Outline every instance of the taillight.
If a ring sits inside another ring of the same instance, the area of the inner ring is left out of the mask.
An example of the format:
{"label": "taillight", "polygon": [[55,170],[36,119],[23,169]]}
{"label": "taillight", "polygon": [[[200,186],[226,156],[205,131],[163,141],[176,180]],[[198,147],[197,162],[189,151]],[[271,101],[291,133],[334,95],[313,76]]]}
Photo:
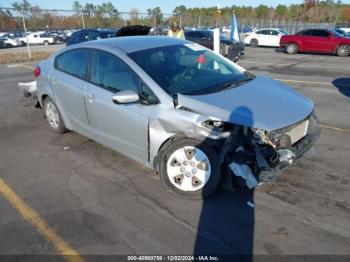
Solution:
{"label": "taillight", "polygon": [[33,69],[33,73],[36,78],[40,76],[41,72],[41,70],[39,66],[36,66],[34,70]]}

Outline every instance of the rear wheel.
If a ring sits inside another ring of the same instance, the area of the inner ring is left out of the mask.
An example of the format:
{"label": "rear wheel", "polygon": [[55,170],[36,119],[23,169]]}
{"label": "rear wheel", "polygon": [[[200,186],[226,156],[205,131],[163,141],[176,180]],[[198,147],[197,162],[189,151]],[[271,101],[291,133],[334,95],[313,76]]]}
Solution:
{"label": "rear wheel", "polygon": [[350,54],[350,46],[346,44],[344,44],[338,47],[336,52],[338,56],[343,57],[349,56]]}
{"label": "rear wheel", "polygon": [[220,169],[216,152],[204,142],[188,138],[183,138],[181,139],[175,140],[164,149],[161,149],[160,153],[159,174],[162,182],[174,192],[187,198],[198,199],[207,197],[217,189],[220,178]]}
{"label": "rear wheel", "polygon": [[47,46],[49,45],[49,42],[48,41],[44,41],[44,45]]}
{"label": "rear wheel", "polygon": [[55,103],[48,97],[44,100],[44,102],[43,111],[44,115],[48,122],[50,126],[55,132],[60,133],[64,133],[66,130],[65,126],[59,111]]}
{"label": "rear wheel", "polygon": [[288,54],[294,54],[298,53],[298,45],[295,43],[290,43],[286,45],[285,49]]}
{"label": "rear wheel", "polygon": [[258,47],[259,43],[257,39],[253,39],[250,41],[250,45],[253,47]]}

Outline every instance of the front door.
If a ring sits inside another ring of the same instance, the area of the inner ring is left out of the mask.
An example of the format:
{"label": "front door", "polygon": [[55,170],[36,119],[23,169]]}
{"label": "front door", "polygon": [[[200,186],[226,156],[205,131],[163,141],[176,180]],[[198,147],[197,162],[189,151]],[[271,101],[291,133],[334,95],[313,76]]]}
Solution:
{"label": "front door", "polygon": [[152,106],[146,105],[140,103],[120,104],[115,104],[112,100],[112,96],[116,93],[123,90],[132,90],[139,94],[142,83],[140,79],[121,59],[114,55],[103,51],[95,50],[92,55],[91,72],[91,84],[87,84],[85,95],[85,103],[92,134],[97,141],[136,160],[143,163],[147,163],[148,157],[148,121],[149,111],[152,110]]}

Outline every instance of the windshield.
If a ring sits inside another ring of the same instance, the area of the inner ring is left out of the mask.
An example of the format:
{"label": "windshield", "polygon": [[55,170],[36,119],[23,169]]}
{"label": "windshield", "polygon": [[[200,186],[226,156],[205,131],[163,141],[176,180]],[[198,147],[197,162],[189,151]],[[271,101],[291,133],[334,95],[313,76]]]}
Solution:
{"label": "windshield", "polygon": [[280,29],[278,30],[284,34],[284,35],[288,35],[289,34],[286,30]]}
{"label": "windshield", "polygon": [[342,30],[331,30],[331,31],[333,35],[334,36],[339,37],[343,37],[345,35],[342,31],[341,33]]}
{"label": "windshield", "polygon": [[198,95],[214,93],[234,85],[236,83],[242,83],[250,78],[241,69],[225,59],[209,50],[197,44],[187,44],[183,45],[178,45],[162,47],[134,52],[128,55],[170,95],[178,94]]}

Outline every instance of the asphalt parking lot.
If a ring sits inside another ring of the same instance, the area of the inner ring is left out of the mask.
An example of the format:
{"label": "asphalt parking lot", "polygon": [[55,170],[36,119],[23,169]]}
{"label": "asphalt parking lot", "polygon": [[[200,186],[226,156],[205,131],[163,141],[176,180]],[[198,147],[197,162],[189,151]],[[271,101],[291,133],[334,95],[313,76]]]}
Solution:
{"label": "asphalt parking lot", "polygon": [[[335,56],[300,54],[290,56],[270,48],[248,48],[239,64],[251,71],[278,79],[308,96],[314,101],[322,126],[322,133],[316,145],[303,160],[286,171],[275,183],[265,184],[257,188],[253,196],[244,191],[224,192],[220,191],[205,201],[192,201],[180,198],[167,192],[154,172],[125,157],[73,132],[60,135],[53,133],[32,100],[22,96],[17,88],[17,82],[34,80],[30,68],[34,63],[10,68],[0,64],[0,254],[14,255],[25,254],[80,254],[83,260],[88,255],[110,254],[137,255],[243,254],[251,255],[350,255],[350,67],[350,57],[340,58]],[[253,197],[255,208],[250,207],[245,203]]]}

